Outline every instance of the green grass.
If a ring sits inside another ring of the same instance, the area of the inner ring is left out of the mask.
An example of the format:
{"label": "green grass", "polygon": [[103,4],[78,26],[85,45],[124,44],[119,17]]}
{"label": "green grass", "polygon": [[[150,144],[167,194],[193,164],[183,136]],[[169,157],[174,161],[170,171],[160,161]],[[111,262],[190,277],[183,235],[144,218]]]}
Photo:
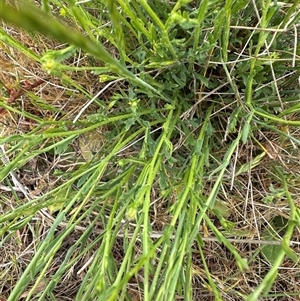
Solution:
{"label": "green grass", "polygon": [[[222,1],[81,1],[41,1],[40,5],[31,1],[21,0],[14,5],[4,0],[0,6],[0,17],[4,22],[0,32],[2,67],[0,82],[2,88],[1,105],[5,113],[0,141],[2,148],[0,223],[1,247],[4,255],[0,265],[0,293],[7,301],[24,300],[246,300],[294,300],[300,296],[299,271],[299,224],[300,220],[299,183],[299,62],[300,52],[297,42],[299,34],[300,1],[285,2],[232,0]],[[28,80],[32,83],[39,78],[43,80],[42,84],[28,88],[24,95],[14,99],[11,89],[21,92]],[[18,184],[12,179],[16,173]]]}

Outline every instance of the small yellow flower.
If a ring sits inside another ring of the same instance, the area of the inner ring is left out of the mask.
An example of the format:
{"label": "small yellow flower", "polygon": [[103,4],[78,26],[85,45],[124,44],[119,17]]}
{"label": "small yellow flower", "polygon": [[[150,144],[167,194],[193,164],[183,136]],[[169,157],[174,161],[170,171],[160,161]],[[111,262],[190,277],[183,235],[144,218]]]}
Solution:
{"label": "small yellow flower", "polygon": [[45,60],[42,64],[42,68],[49,74],[52,72],[56,65],[56,63],[54,59],[49,59]]}
{"label": "small yellow flower", "polygon": [[127,210],[125,214],[126,217],[128,221],[134,221],[136,220],[137,210],[135,207],[136,206],[130,206]]}
{"label": "small yellow flower", "polygon": [[67,12],[65,9],[66,8],[61,7],[63,8],[60,8],[59,12],[60,16],[66,16]]}

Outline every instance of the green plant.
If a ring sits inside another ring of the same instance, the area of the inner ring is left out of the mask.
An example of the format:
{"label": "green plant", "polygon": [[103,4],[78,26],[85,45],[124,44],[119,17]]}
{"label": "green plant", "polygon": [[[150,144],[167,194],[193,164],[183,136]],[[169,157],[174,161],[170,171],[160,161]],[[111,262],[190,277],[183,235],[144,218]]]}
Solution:
{"label": "green plant", "polygon": [[[48,182],[40,185],[40,193],[25,198],[12,192],[11,206],[5,205],[9,196],[2,196],[1,234],[4,240],[26,231],[32,238],[34,254],[26,265],[22,266],[18,257],[12,265],[20,274],[8,297],[9,301],[16,300],[23,294],[24,300],[38,300],[66,298],[60,286],[70,274],[77,278],[73,300],[134,300],[136,293],[143,300],[175,300],[178,296],[190,301],[212,297],[218,300],[257,300],[261,296],[276,294],[277,272],[286,255],[295,261],[297,250],[290,247],[293,231],[299,224],[299,210],[292,200],[298,194],[298,165],[290,170],[291,162],[298,164],[298,157],[291,154],[299,145],[297,113],[299,109],[297,102],[298,84],[294,82],[299,74],[298,62],[299,50],[294,40],[298,26],[300,1],[295,1],[290,5],[268,1],[177,1],[173,3],[161,1],[42,1],[42,6],[23,0],[14,5],[1,3],[0,16],[3,21],[28,31],[31,39],[41,42],[44,35],[62,43],[33,52],[2,27],[1,34],[3,49],[15,62],[13,49],[32,60],[44,71],[42,79],[45,83],[55,82],[63,88],[63,104],[54,99],[48,103],[32,89],[26,95],[32,104],[25,108],[2,97],[3,108],[21,120],[35,121],[32,127],[21,128],[19,132],[7,132],[0,140],[9,159],[0,172],[2,182],[16,169],[26,173],[34,160],[47,161],[49,166],[43,171]],[[248,273],[249,265],[256,267],[260,263],[258,255],[253,255],[253,261],[247,262],[247,255],[234,240],[251,245],[251,239],[259,239],[265,228],[264,223],[258,221],[260,205],[269,195],[271,188],[282,192],[290,209],[288,222],[277,258],[262,278],[258,271],[254,276],[261,281],[254,290],[248,283],[246,289],[236,281]],[[215,252],[212,263],[210,238],[222,253]],[[206,293],[198,292],[193,285],[196,280],[200,282]],[[225,273],[216,277],[213,271],[222,267]],[[42,236],[43,221],[49,224]],[[221,207],[220,203],[226,207],[226,217]],[[247,229],[243,229],[242,222],[248,222]],[[287,296],[293,296],[293,291],[286,291]]]}

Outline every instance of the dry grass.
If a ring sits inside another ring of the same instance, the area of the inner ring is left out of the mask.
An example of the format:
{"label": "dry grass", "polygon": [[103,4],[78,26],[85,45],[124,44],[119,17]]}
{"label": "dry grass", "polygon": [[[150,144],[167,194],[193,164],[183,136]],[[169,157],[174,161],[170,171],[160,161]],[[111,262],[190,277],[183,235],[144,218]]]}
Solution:
{"label": "dry grass", "polygon": [[[19,91],[23,88],[24,82],[32,83],[37,80],[42,80],[42,84],[30,91],[31,95],[25,94],[15,100],[6,102],[10,107],[44,120],[55,121],[61,120],[72,121],[86,102],[86,98],[81,91],[71,88],[67,89],[61,79],[54,76],[49,76],[36,61],[21,53],[18,49],[1,47],[0,52],[1,64],[0,79],[5,85],[7,90],[1,92]],[[80,137],[73,142],[72,151],[61,156],[55,156],[55,154],[43,154],[35,157],[19,169],[17,176],[20,183],[28,192],[28,198],[33,199],[50,191],[63,182],[63,177],[54,175],[55,169],[67,173],[78,168],[83,163],[90,152],[94,151],[97,146],[102,143],[102,136],[95,130],[92,137]],[[0,294],[4,301],[35,253],[37,245],[44,240],[54,219],[50,212],[41,210],[31,222],[22,229],[17,231],[17,236],[8,236],[2,243],[2,249],[0,278]],[[25,116],[8,110],[2,110],[1,136],[18,135],[24,135],[38,126],[38,122],[33,121]],[[37,55],[42,54],[49,49],[59,49],[60,45],[45,37],[36,34],[32,36],[18,29],[4,25],[2,27],[8,32],[19,42],[29,49],[33,50]],[[69,273],[55,290],[57,300],[73,300],[82,278],[75,273],[85,264],[83,257],[78,263],[71,267]],[[19,189],[1,184],[1,214],[27,200]],[[80,232],[76,232],[65,241],[56,255],[51,265],[45,274],[45,280],[56,272],[62,263],[68,249],[81,236]],[[86,72],[70,72],[65,75],[75,82],[81,83],[92,94],[102,86],[93,74]],[[70,65],[85,64],[85,58],[79,56],[70,61]],[[90,106],[85,114],[93,113],[94,106]],[[35,292],[43,291],[43,285],[39,284]],[[26,298],[27,294],[23,293],[20,300]],[[9,156],[14,157],[13,152]]]}

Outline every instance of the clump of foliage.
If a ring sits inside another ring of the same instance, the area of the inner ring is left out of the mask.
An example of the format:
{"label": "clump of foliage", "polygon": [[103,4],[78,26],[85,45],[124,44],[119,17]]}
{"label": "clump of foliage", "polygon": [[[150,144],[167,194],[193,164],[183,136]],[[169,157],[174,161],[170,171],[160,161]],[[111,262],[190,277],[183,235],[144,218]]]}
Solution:
{"label": "clump of foliage", "polygon": [[[169,1],[86,1],[58,0],[37,2],[28,0],[1,4],[0,17],[5,22],[1,30],[1,58],[14,64],[14,71],[1,73],[3,113],[6,117],[1,138],[3,165],[0,176],[8,190],[0,196],[2,247],[7,250],[0,276],[6,283],[0,289],[9,301],[16,300],[21,296],[26,300],[173,300],[180,298],[187,300],[256,300],[260,297],[290,300],[300,292],[297,276],[299,252],[299,153],[299,49],[297,45],[300,2],[187,0]],[[281,266],[289,267],[289,274],[279,271]]]}

